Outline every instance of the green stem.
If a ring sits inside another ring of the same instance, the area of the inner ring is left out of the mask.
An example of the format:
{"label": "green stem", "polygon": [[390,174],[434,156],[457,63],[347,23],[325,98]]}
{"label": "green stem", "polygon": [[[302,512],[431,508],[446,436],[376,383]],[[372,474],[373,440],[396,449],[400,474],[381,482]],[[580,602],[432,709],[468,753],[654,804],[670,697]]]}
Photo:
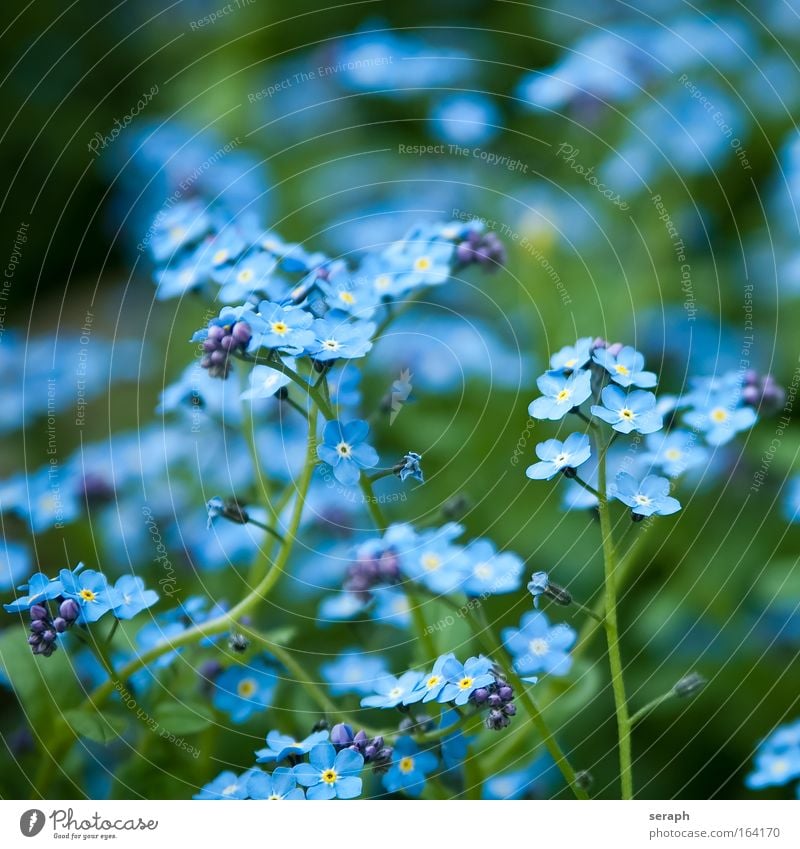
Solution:
{"label": "green stem", "polygon": [[621,795],[623,799],[633,799],[633,789],[631,734],[631,725],[623,675],[623,667],[620,649],[616,590],[618,577],[616,573],[617,565],[616,553],[613,540],[606,481],[606,448],[598,452],[598,481],[599,493],[598,502],[604,563],[604,612],[603,623],[606,632],[612,688],[614,699],[618,733]]}
{"label": "green stem", "polygon": [[630,723],[632,727],[636,725],[650,713],[662,704],[676,696],[675,692],[672,690],[667,693],[661,695],[645,705],[633,714],[630,718]]}
{"label": "green stem", "polygon": [[283,536],[279,534],[276,530],[268,525],[250,517],[248,517],[248,524],[258,527],[272,535],[279,543],[284,544],[285,540]]}

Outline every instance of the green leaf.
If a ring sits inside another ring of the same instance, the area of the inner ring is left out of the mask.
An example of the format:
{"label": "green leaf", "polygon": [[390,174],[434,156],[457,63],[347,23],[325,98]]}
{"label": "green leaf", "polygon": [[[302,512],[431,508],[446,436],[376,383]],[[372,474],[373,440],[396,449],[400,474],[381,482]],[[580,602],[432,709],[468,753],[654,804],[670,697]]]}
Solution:
{"label": "green leaf", "polygon": [[118,739],[123,734],[127,727],[127,719],[108,710],[101,712],[88,708],[78,708],[67,711],[63,714],[65,720],[79,736],[105,745]]}
{"label": "green leaf", "polygon": [[196,701],[192,702],[182,702],[172,699],[158,705],[154,711],[154,719],[158,724],[159,733],[164,732],[177,736],[198,733],[207,727],[214,719],[212,712],[205,704]]}

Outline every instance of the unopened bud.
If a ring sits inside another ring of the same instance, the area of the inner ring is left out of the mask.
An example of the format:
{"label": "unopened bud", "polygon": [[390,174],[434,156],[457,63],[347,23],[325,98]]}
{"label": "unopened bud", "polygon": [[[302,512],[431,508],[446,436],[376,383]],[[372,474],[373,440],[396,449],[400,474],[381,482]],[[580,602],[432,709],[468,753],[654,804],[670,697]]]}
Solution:
{"label": "unopened bud", "polygon": [[677,697],[687,698],[694,696],[704,687],[707,682],[705,678],[696,672],[691,672],[676,683],[673,689]]}

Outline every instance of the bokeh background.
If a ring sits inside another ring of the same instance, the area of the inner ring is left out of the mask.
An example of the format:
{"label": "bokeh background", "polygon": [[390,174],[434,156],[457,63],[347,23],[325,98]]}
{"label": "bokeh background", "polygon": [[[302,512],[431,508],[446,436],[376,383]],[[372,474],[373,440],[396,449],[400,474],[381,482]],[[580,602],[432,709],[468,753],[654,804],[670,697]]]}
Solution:
{"label": "bokeh background", "polygon": [[[1,35],[5,116],[0,141],[3,176],[0,257],[6,270],[0,335],[2,552],[0,582],[4,595],[37,564],[50,573],[81,560],[114,576],[132,568],[154,583],[162,576],[141,506],[154,510],[177,577],[177,596],[235,600],[257,540],[207,537],[203,502],[236,480],[243,459],[207,422],[196,433],[159,398],[193,358],[189,338],[211,305],[200,296],[158,301],[147,252],[138,249],[159,206],[190,176],[190,194],[218,198],[308,248],[347,257],[402,236],[414,223],[482,216],[509,249],[507,267],[491,276],[466,274],[442,288],[368,358],[363,386],[382,455],[421,450],[430,481],[387,509],[394,520],[431,520],[454,495],[469,499],[460,514],[469,536],[488,535],[589,600],[600,587],[601,564],[593,515],[563,508],[560,488],[528,482],[523,473],[536,441],[554,434],[541,422],[530,428],[526,409],[549,353],[585,334],[625,341],[644,351],[665,392],[680,392],[689,377],[739,368],[743,347],[752,367],[797,390],[798,379],[800,141],[795,120],[800,90],[800,11],[793,2],[710,3],[646,0],[635,7],[613,0],[545,5],[474,0],[347,3],[326,9],[307,2],[192,0],[95,5],[81,0],[57,11],[38,1],[20,10]],[[661,708],[636,730],[636,779],[643,798],[748,798],[743,782],[759,739],[799,711],[800,588],[794,475],[800,434],[790,410],[788,426],[768,419],[716,456],[713,467],[684,491],[684,510],[650,535],[642,565],[622,597],[623,647],[635,700],[641,705],[696,668],[710,683],[691,704]],[[267,729],[309,717],[303,694],[286,685],[272,714],[234,728],[221,715],[203,738],[201,762],[154,741],[138,755],[131,739],[109,743],[116,778],[100,743],[74,752],[52,778],[51,795],[186,798],[226,764],[247,764]],[[0,689],[0,796],[28,797],[53,710],[80,701],[71,666],[87,679],[93,673],[65,653],[38,664],[27,655],[18,624],[8,617],[0,634],[4,672],[26,684]],[[405,640],[385,624],[310,628],[321,597],[340,579],[349,543],[319,521],[268,614],[271,627],[303,625],[294,638],[315,667],[343,647],[383,650],[397,672],[410,658]],[[614,792],[613,711],[602,649],[596,643],[556,708],[560,736],[578,764],[590,766],[602,795]],[[378,408],[405,368],[412,372],[412,398],[390,426]],[[61,467],[61,517],[41,503],[43,470],[55,455]],[[521,595],[491,599],[488,615],[502,625],[514,623],[530,602]],[[174,690],[203,690],[187,663],[167,683]],[[555,780],[528,788],[529,795],[561,793]],[[526,762],[522,740],[508,767]]]}

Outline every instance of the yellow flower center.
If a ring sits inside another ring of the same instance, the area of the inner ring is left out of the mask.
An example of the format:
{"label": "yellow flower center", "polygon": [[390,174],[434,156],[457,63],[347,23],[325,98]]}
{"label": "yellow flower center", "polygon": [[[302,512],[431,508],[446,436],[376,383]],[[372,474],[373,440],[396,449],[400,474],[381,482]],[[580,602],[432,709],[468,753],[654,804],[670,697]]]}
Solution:
{"label": "yellow flower center", "polygon": [[375,278],[375,286],[380,289],[385,289],[389,287],[391,283],[391,279],[389,275],[379,275],[379,276]]}
{"label": "yellow flower center", "polygon": [[185,270],[179,275],[179,279],[182,284],[187,285],[192,282],[193,278],[193,272],[190,270]]}
{"label": "yellow flower center", "polygon": [[82,589],[79,593],[80,597],[85,601],[92,602],[96,600],[96,594],[92,590],[86,589]]}
{"label": "yellow flower center", "polygon": [[413,268],[417,271],[427,271],[431,266],[431,261],[429,257],[425,256],[420,256],[415,260]]}
{"label": "yellow flower center", "polygon": [[431,689],[437,685],[442,681],[441,676],[437,675],[432,675],[427,679],[426,684],[427,688]]}
{"label": "yellow flower center", "polygon": [[393,699],[398,698],[403,695],[403,690],[399,687],[395,687],[388,693],[389,697]]}
{"label": "yellow flower center", "polygon": [[728,413],[723,407],[718,407],[711,411],[710,416],[711,420],[717,423],[724,423],[728,418]]}
{"label": "yellow flower center", "polygon": [[346,304],[351,305],[355,303],[356,301],[355,297],[349,292],[344,291],[339,293],[340,300]]}
{"label": "yellow flower center", "polygon": [[350,445],[343,441],[336,446],[336,450],[341,457],[348,457],[351,455],[352,449]]}
{"label": "yellow flower center", "polygon": [[544,638],[535,638],[529,644],[529,649],[532,655],[539,657],[546,655],[549,651],[549,643]]}
{"label": "yellow flower center", "polygon": [[172,239],[177,240],[182,239],[186,235],[187,231],[185,227],[180,226],[176,226],[171,228],[169,232]]}
{"label": "yellow flower center", "polygon": [[424,569],[428,571],[436,571],[441,565],[441,558],[431,552],[423,556],[421,560]]}
{"label": "yellow flower center", "polygon": [[633,497],[638,506],[648,506],[653,502],[649,497],[642,494],[638,494]]}
{"label": "yellow flower center", "polygon": [[277,794],[273,794],[268,797],[268,800],[280,800],[283,798]]}
{"label": "yellow flower center", "polygon": [[635,413],[628,408],[623,408],[620,412],[620,417],[625,420],[632,421],[635,417]]}
{"label": "yellow flower center", "polygon": [[238,275],[238,281],[242,283],[246,283],[253,279],[254,273],[252,269],[247,268],[240,271]]}
{"label": "yellow flower center", "polygon": [[476,577],[484,579],[491,577],[492,573],[491,567],[487,562],[482,562],[475,565],[473,569],[473,573]]}
{"label": "yellow flower center", "polygon": [[337,351],[340,345],[338,341],[334,339],[330,339],[323,341],[323,347],[331,351]]}
{"label": "yellow flower center", "polygon": [[665,454],[666,458],[673,461],[680,459],[683,453],[679,450],[674,448],[666,451]]}
{"label": "yellow flower center", "polygon": [[242,679],[237,686],[237,692],[240,697],[245,698],[249,698],[255,694],[257,688],[255,682],[251,679]]}
{"label": "yellow flower center", "polygon": [[323,782],[327,784],[333,784],[337,781],[338,777],[337,772],[333,769],[328,769],[323,772],[321,777]]}
{"label": "yellow flower center", "polygon": [[565,362],[565,367],[570,368],[574,368],[574,367],[577,363],[577,358],[571,358]]}
{"label": "yellow flower center", "polygon": [[772,762],[769,768],[770,773],[775,777],[779,778],[785,775],[789,771],[790,767],[788,760],[781,758]]}
{"label": "yellow flower center", "polygon": [[474,678],[467,676],[463,677],[458,683],[458,687],[463,690],[469,689],[473,684]]}
{"label": "yellow flower center", "polygon": [[271,331],[281,336],[285,335],[289,331],[289,327],[285,322],[281,321],[276,321],[271,324]]}
{"label": "yellow flower center", "polygon": [[221,795],[225,796],[229,796],[236,792],[237,788],[237,784],[231,784],[224,788]]}
{"label": "yellow flower center", "polygon": [[413,771],[414,767],[414,759],[411,757],[404,757],[399,761],[398,766],[399,770],[404,774],[407,774]]}
{"label": "yellow flower center", "polygon": [[627,376],[630,374],[630,370],[624,365],[620,364],[615,364],[614,368],[617,374]]}
{"label": "yellow flower center", "polygon": [[562,389],[556,396],[555,400],[559,403],[562,403],[568,400],[572,394],[570,390],[566,389]]}
{"label": "yellow flower center", "polygon": [[221,264],[225,262],[228,258],[229,254],[228,250],[223,248],[218,250],[213,254],[212,259],[213,264]]}

